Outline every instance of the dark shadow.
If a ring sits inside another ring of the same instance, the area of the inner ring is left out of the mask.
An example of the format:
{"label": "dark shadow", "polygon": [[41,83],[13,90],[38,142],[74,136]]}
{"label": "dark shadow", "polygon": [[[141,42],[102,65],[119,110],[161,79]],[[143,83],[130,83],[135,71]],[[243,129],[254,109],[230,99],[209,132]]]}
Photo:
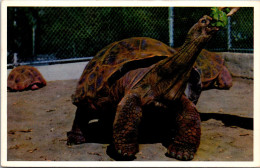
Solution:
{"label": "dark shadow", "polygon": [[[127,157],[123,157],[119,155],[115,149],[113,144],[112,143],[112,127],[109,127],[105,124],[98,122],[93,122],[95,123],[88,124],[88,129],[86,133],[85,131],[85,136],[87,140],[86,144],[87,143],[95,143],[106,144],[110,144],[107,148],[106,152],[108,156],[117,161],[131,161],[135,159],[136,158],[135,156]],[[170,140],[169,134],[165,133],[168,131],[164,131],[162,130],[167,130],[163,125],[163,123],[158,122],[158,120],[156,124],[147,123],[145,120],[140,126],[139,131],[139,144],[164,143],[162,144],[166,147],[169,143],[168,139]]]}
{"label": "dark shadow", "polygon": [[[173,121],[175,120],[173,116],[169,117],[168,115],[164,114],[153,113],[149,113],[149,114],[145,115],[140,125],[139,130],[139,143],[145,144],[158,143],[167,143],[175,134]],[[112,141],[112,123],[107,123],[95,122],[88,125],[88,130],[86,133],[86,138],[88,143],[95,143],[110,144]],[[219,120],[223,122],[225,126],[229,127],[230,126],[235,126],[246,129],[253,130],[253,118],[249,118],[232,115],[228,114],[210,113],[200,113],[201,119],[202,122],[211,119]]]}
{"label": "dark shadow", "polygon": [[110,144],[112,141],[112,128],[110,127],[105,126],[101,123],[99,122],[95,122],[88,125],[88,129],[86,133],[85,134],[87,141],[87,143],[93,143]]}
{"label": "dark shadow", "polygon": [[[166,113],[156,112],[150,112],[143,115],[143,119],[140,125],[139,130],[139,144],[147,144],[160,143],[167,148],[175,133],[174,125],[175,117],[172,115],[166,115]],[[110,121],[109,123],[95,122],[88,124],[88,130],[84,133],[88,143],[93,143],[110,144],[107,149],[107,153],[112,159],[120,161],[125,160],[125,161],[134,160],[134,157],[127,158],[123,158],[118,155],[114,148],[112,144],[112,122]],[[210,113],[200,113],[201,119],[202,122],[211,119],[219,120],[223,122],[227,126],[236,126],[241,128],[253,130],[253,119],[251,118],[241,117],[233,115],[226,114]]]}
{"label": "dark shadow", "polygon": [[236,126],[241,128],[253,130],[253,118],[239,117],[241,116],[232,115],[228,114],[210,113],[200,113],[201,119],[201,121],[206,121],[210,119],[212,119],[219,120],[223,122],[225,126]]}
{"label": "dark shadow", "polygon": [[[150,118],[141,122],[139,129],[139,143],[146,144],[155,143],[159,143],[173,136],[172,129],[170,129],[170,125],[165,123],[167,123],[167,122],[160,120],[149,120]],[[84,131],[84,134],[87,140],[87,143],[93,143],[110,144],[112,141],[112,126],[98,122],[93,122],[95,123],[88,124],[88,128],[87,131]],[[158,118],[159,117],[155,118],[158,119]]]}

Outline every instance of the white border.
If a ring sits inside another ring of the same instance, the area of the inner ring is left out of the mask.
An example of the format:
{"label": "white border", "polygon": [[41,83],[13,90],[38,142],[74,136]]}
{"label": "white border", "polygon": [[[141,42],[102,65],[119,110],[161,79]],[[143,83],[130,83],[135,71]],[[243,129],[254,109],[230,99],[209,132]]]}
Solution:
{"label": "white border", "polygon": [[[259,73],[260,67],[258,67],[260,60],[259,43],[260,45],[260,16],[260,1],[207,1],[130,1],[59,1],[38,1],[4,0],[1,4],[1,166],[22,167],[76,167],[139,167],[181,167],[185,166],[192,167],[202,166],[211,167],[234,167],[232,166],[241,167],[260,167],[260,129],[259,125],[260,113],[260,109],[257,103],[260,99],[260,91],[258,87],[260,83],[259,78]],[[7,53],[7,6],[26,6],[59,7],[77,7],[81,6],[85,7],[90,6],[94,7],[107,6],[111,7],[124,6],[136,6],[165,7],[169,6],[180,7],[186,7],[191,6],[195,7],[216,6],[231,6],[254,7],[254,79],[254,161],[249,161],[237,162],[231,161],[225,162],[205,161],[193,161],[189,162],[177,161],[133,161],[129,162],[113,161],[46,161],[7,161],[7,88],[6,82],[7,78],[7,61],[6,57]]]}

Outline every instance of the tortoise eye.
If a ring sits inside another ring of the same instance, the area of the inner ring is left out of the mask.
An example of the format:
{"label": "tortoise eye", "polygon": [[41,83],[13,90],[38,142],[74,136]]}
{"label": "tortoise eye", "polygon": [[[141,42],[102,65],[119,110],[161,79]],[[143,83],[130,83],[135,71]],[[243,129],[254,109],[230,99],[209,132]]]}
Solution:
{"label": "tortoise eye", "polygon": [[200,22],[202,23],[206,23],[206,20],[204,19]]}

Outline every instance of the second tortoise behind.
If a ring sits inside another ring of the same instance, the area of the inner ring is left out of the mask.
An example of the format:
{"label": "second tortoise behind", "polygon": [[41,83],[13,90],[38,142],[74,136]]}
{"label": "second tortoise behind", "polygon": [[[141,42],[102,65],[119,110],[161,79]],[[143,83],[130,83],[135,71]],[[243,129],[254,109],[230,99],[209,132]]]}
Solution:
{"label": "second tortoise behind", "polygon": [[220,54],[213,52],[208,51],[204,49],[203,49],[199,55],[198,58],[195,63],[195,67],[197,68],[201,75],[201,77],[202,89],[205,90],[214,88],[219,89],[228,89],[232,87],[232,77],[226,66],[224,64],[224,60],[221,56]]}
{"label": "second tortoise behind", "polygon": [[105,115],[105,119],[113,118],[113,145],[119,156],[125,160],[132,157],[139,151],[138,142],[138,128],[141,121],[144,110],[148,106],[162,109],[159,111],[167,111],[175,116],[171,124],[176,126],[176,134],[168,148],[168,155],[181,160],[192,160],[200,142],[200,117],[194,105],[184,94],[185,89],[196,58],[206,44],[216,32],[218,28],[210,26],[211,17],[204,16],[190,29],[184,43],[178,52],[159,41],[149,38],[140,37],[127,39],[110,44],[99,52],[89,63],[86,67],[80,79],[75,93],[72,97],[77,109],[72,129],[68,134],[68,144],[77,144],[86,142],[87,136],[86,137],[87,124],[92,118],[92,114],[101,117]]}

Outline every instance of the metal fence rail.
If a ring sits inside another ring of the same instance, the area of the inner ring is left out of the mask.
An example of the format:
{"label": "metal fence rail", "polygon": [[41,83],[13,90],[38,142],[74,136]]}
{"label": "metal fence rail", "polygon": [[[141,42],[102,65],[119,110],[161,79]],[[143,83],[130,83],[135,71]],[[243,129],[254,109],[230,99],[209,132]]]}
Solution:
{"label": "metal fence rail", "polygon": [[[112,42],[126,38],[137,36],[144,36],[154,38],[172,46],[177,47],[182,44],[189,28],[201,17],[205,14],[209,14],[210,8],[148,7],[8,7],[8,29],[8,64],[12,64],[14,60],[14,56],[18,56],[18,62],[24,64],[58,63],[84,60],[89,59],[97,53],[101,49]],[[253,8],[242,8],[230,19],[228,27],[224,29],[208,44],[207,48],[214,51],[226,51],[253,52]]]}

